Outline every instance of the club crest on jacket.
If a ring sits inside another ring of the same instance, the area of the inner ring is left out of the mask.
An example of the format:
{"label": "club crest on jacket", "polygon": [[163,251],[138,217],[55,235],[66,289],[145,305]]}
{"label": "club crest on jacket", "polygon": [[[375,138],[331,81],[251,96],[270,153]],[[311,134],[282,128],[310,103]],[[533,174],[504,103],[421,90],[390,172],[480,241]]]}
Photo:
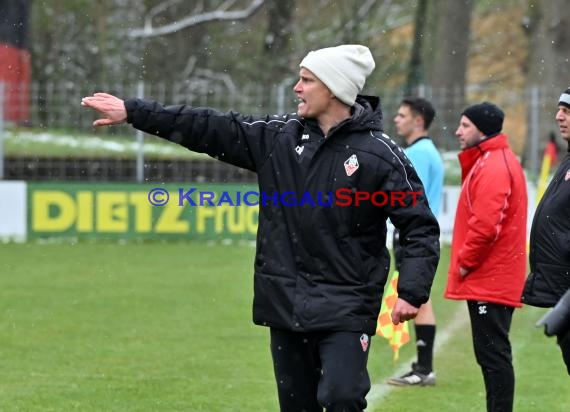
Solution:
{"label": "club crest on jacket", "polygon": [[360,342],[363,352],[366,352],[368,348],[369,344],[369,338],[367,334],[362,334],[360,338]]}
{"label": "club crest on jacket", "polygon": [[347,176],[350,176],[356,172],[356,171],[359,167],[358,159],[357,159],[356,155],[352,154],[344,163],[344,165]]}

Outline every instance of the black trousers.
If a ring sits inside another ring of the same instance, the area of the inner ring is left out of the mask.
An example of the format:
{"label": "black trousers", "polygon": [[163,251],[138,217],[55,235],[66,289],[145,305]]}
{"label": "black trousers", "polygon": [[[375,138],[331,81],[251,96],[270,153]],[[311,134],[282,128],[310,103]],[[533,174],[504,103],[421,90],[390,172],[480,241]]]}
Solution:
{"label": "black trousers", "polygon": [[564,334],[558,335],[557,337],[557,341],[561,349],[562,353],[563,359],[566,365],[569,376],[570,374],[570,329]]}
{"label": "black trousers", "polygon": [[271,350],[281,412],[322,412],[323,408],[328,412],[359,412],[364,410],[367,404],[365,398],[371,386],[367,368],[367,363],[370,345],[370,336],[361,333],[349,332],[324,332],[302,333],[278,330],[271,328]]}
{"label": "black trousers", "polygon": [[487,412],[512,412],[514,396],[515,378],[512,363],[512,356],[509,333],[514,307],[485,302],[467,301],[471,323],[474,350],[476,359],[482,370],[486,391]]}

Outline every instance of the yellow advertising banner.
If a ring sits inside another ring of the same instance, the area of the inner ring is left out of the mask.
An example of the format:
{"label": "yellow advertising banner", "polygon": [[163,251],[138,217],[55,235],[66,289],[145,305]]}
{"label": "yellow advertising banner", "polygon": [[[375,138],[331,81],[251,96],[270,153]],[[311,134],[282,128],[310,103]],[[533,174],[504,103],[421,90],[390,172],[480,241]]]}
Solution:
{"label": "yellow advertising banner", "polygon": [[158,238],[255,239],[257,229],[259,196],[254,185],[240,185],[218,184],[201,185],[191,184],[162,186],[133,184],[56,184],[28,183],[28,239],[47,237],[114,238]]}

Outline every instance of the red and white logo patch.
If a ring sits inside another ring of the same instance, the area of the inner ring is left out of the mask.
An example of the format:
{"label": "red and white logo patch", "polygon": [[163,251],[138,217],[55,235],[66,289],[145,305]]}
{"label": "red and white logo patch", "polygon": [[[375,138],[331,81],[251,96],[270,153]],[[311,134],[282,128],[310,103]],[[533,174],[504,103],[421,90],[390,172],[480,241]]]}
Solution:
{"label": "red and white logo patch", "polygon": [[352,154],[344,163],[344,165],[347,176],[351,176],[353,174],[358,170],[359,166],[359,164],[356,155]]}
{"label": "red and white logo patch", "polygon": [[363,352],[366,352],[368,348],[369,344],[369,338],[367,334],[362,334],[360,338],[360,342]]}
{"label": "red and white logo patch", "polygon": [[566,173],[565,177],[565,181],[568,181],[570,178],[570,168]]}

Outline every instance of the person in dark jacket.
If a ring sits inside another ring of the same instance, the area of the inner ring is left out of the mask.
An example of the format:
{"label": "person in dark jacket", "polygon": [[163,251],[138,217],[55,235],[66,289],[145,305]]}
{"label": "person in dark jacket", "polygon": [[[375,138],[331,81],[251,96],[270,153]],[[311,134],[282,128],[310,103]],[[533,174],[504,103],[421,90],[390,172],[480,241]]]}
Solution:
{"label": "person in dark jacket", "polygon": [[156,102],[134,99],[122,100],[105,92],[82,98],[82,104],[101,112],[104,117],[93,122],[95,126],[130,123],[136,128],[257,173],[260,192],[259,217],[254,273],[253,319],[256,324],[269,327],[274,369],[281,411],[363,411],[367,405],[365,397],[370,388],[367,364],[371,336],[375,334],[381,299],[390,264],[386,242],[388,217],[401,232],[403,252],[398,289],[399,295],[391,319],[396,324],[413,318],[428,299],[439,258],[439,226],[427,203],[419,177],[401,149],[383,131],[380,98],[358,95],[375,65],[370,49],[361,45],[342,45],[309,52],[300,64],[299,79],[293,89],[299,101],[296,114],[256,116],[184,106],[164,106]]}
{"label": "person in dark jacket", "polygon": [[[570,87],[561,94],[555,119],[559,126],[561,136],[569,143],[569,151],[561,162],[554,176],[541,199],[536,209],[531,227],[529,260],[530,264],[530,273],[527,278],[522,298],[522,302],[528,305],[543,307],[553,307],[570,288],[570,135]],[[570,375],[570,329],[566,328],[557,333],[557,341],[562,351],[563,358]]]}
{"label": "person in dark jacket", "polygon": [[470,318],[473,344],[476,360],[481,369],[486,390],[487,412],[511,412],[513,408],[515,379],[509,335],[514,308],[521,307],[520,298],[524,285],[526,269],[526,236],[528,203],[525,176],[519,160],[509,146],[507,134],[501,133],[504,115],[500,108],[488,101],[468,107],[463,111],[456,134],[462,150],[459,155],[462,174],[462,184],[454,223],[449,271],[445,294],[446,299],[466,300]]}

